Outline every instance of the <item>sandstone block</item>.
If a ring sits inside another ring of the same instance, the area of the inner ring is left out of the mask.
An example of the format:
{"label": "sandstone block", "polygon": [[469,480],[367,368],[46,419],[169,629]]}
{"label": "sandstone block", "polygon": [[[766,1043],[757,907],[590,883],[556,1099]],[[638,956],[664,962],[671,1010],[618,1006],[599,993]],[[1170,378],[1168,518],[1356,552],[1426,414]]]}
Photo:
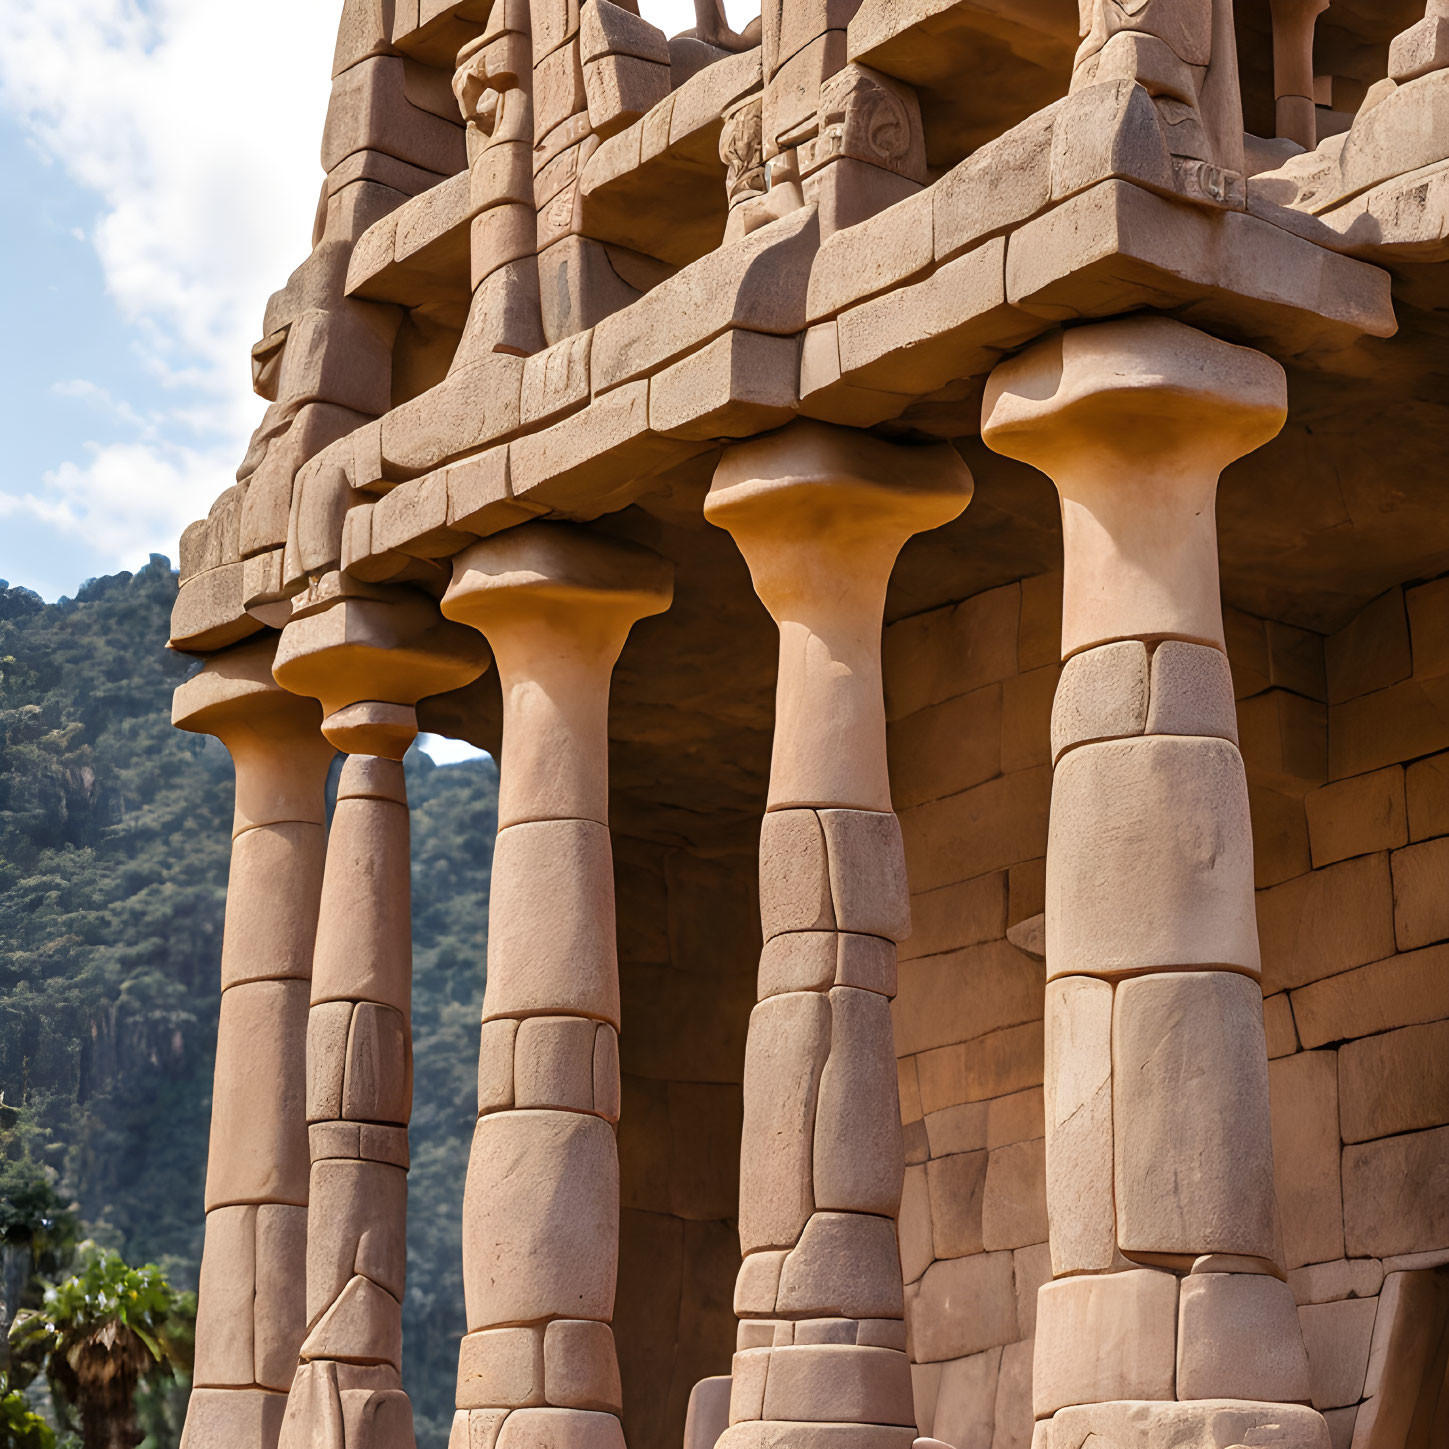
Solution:
{"label": "sandstone block", "polygon": [[514,1105],[514,1046],[519,1022],[511,1019],[500,1019],[482,1023],[478,1069],[478,1114],[505,1109]]}
{"label": "sandstone block", "polygon": [[463,1245],[465,1297],[470,1331],[496,1324],[525,1322],[551,1316],[609,1320],[613,1309],[618,1246],[618,1162],[613,1129],[598,1117],[564,1112],[517,1111],[482,1117],[476,1126],[465,1191]]}
{"label": "sandstone block", "polygon": [[1053,1278],[1049,1245],[1044,1242],[1013,1250],[1013,1261],[1018,1322],[1020,1331],[1025,1339],[1034,1335],[1039,1291],[1042,1285]]}
{"label": "sandstone block", "polygon": [[1051,743],[1053,761],[1078,744],[1143,734],[1148,708],[1148,654],[1141,641],[1131,640],[1104,645],[1078,653],[1064,664],[1052,708]]}
{"label": "sandstone block", "polygon": [[1024,1141],[1044,1138],[1045,1132],[1044,1094],[1042,1090],[1033,1088],[996,1099],[988,1103],[987,1122],[987,1145],[993,1149]]}
{"label": "sandstone block", "polygon": [[1393,767],[1329,784],[1309,793],[1304,799],[1314,868],[1321,867],[1355,856],[1400,847],[1409,842],[1405,789],[1405,773],[1402,767]]}
{"label": "sandstone block", "polygon": [[1043,1076],[1043,1034],[1040,1022],[1032,1021],[997,1031],[960,1045],[922,1054],[917,1060],[923,1108],[928,1115],[961,1102],[979,1102],[1041,1084]]}
{"label": "sandstone block", "polygon": [[1329,776],[1334,779],[1360,774],[1387,765],[1426,756],[1449,748],[1449,700],[1439,682],[1409,679],[1331,708]]}
{"label": "sandstone block", "polygon": [[818,993],[795,993],[763,1000],[751,1014],[745,1061],[744,1116],[741,1141],[740,1242],[747,1255],[757,1249],[793,1247],[814,1207],[812,1178],[813,1136],[821,1078],[829,1050],[832,1011],[828,999]]}
{"label": "sandstone block", "polygon": [[610,1025],[600,1024],[597,1028],[592,1052],[593,1110],[609,1122],[618,1122],[621,1102],[621,1084],[619,1060],[618,1035]]}
{"label": "sandstone block", "polygon": [[1033,1375],[1034,1414],[1041,1419],[1066,1406],[1124,1400],[1167,1400],[1175,1396],[1175,1360],[1178,1281],[1169,1273],[1141,1269],[1113,1274],[1060,1279],[1045,1286],[1039,1296]]}
{"label": "sandstone block", "polygon": [[767,811],[762,822],[760,848],[760,884],[762,929],[766,940],[785,931],[832,930],[835,926],[825,836],[818,813],[808,810]]}
{"label": "sandstone block", "polygon": [[898,1317],[904,1313],[894,1221],[866,1214],[816,1212],[805,1225],[797,1245],[787,1253],[780,1275],[777,1310],[787,1316]]}
{"label": "sandstone block", "polygon": [[1370,1349],[1378,1306],[1373,1299],[1359,1298],[1299,1307],[1298,1314],[1307,1355],[1312,1405],[1321,1411],[1356,1404],[1363,1396]]}
{"label": "sandstone block", "polygon": [[933,1435],[948,1436],[940,1441],[964,1449],[987,1449],[991,1442],[994,1419],[994,1409],[1002,1349],[991,1349],[942,1364],[932,1419]]}
{"label": "sandstone block", "polygon": [[915,1436],[915,1428],[841,1423],[767,1423],[752,1421],[732,1425],[720,1438],[717,1449],[911,1449]]}
{"label": "sandstone block", "polygon": [[305,1064],[298,1048],[305,1038],[308,988],[304,980],[258,981],[232,987],[221,996],[205,1199],[207,1210],[230,1203],[266,1201],[300,1204],[307,1203],[308,1152],[305,1125]]}
{"label": "sandstone block", "polygon": [[325,848],[320,848],[321,828],[312,822],[281,822],[247,830],[234,840],[229,875],[225,932],[222,945],[221,986],[223,991],[249,980],[310,977]]}
{"label": "sandstone block", "polygon": [[199,1280],[194,1384],[209,1387],[246,1387],[257,1381],[254,1377],[255,1364],[253,1307],[256,1291],[256,1206],[219,1207],[207,1214],[205,1240]]}
{"label": "sandstone block", "polygon": [[893,941],[881,937],[841,932],[837,937],[837,955],[834,981],[837,987],[852,987],[878,994],[886,998],[894,997],[897,987],[897,947]]}
{"label": "sandstone block", "polygon": [[1309,1395],[1309,1366],[1290,1288],[1276,1277],[1252,1274],[1210,1273],[1187,1277],[1181,1284],[1177,1338],[1177,1395],[1184,1399],[1226,1398],[1275,1402],[1303,1402]]}
{"label": "sandstone block", "polygon": [[941,800],[918,806],[901,814],[909,877],[917,890],[930,890],[1044,855],[1051,790],[1051,769],[1044,765],[1000,777]]}
{"label": "sandstone block", "polygon": [[835,1344],[810,1344],[771,1349],[763,1402],[763,1418],[769,1420],[839,1422],[914,1425],[909,1366],[905,1353],[888,1348]]}
{"label": "sandstone block", "polygon": [[[1213,1251],[1274,1259],[1277,1237],[1267,1071],[1259,989],[1251,979],[1228,971],[1144,976],[1117,986],[1113,1021],[1115,1193],[1119,1244],[1125,1254],[1199,1255]],[[1201,1131],[1205,1120],[1218,1125],[1211,1135]]]}
{"label": "sandstone block", "polygon": [[465,1334],[460,1342],[456,1405],[465,1409],[499,1407],[511,1408],[545,1404],[544,1380],[543,1333],[535,1327],[509,1327]]}
{"label": "sandstone block", "polygon": [[1287,1280],[1297,1303],[1301,1306],[1327,1303],[1350,1299],[1368,1299],[1378,1294],[1384,1280],[1384,1267],[1379,1259],[1358,1258],[1311,1264],[1288,1272]]}
{"label": "sandstone block", "polygon": [[835,981],[841,937],[829,930],[788,932],[773,936],[766,942],[760,957],[758,984],[758,999],[798,991],[827,991]]}
{"label": "sandstone block", "polygon": [[1089,977],[1064,977],[1047,984],[1045,1029],[1046,1201],[1051,1226],[1052,1263],[1055,1273],[1106,1270],[1117,1256],[1113,1194],[1112,1050],[1111,1039],[1113,987]]}
{"label": "sandstone block", "polygon": [[599,1410],[617,1414],[622,1410],[622,1393],[613,1332],[608,1324],[581,1320],[555,1320],[547,1325],[543,1343],[544,1382],[548,1403],[558,1406]]}
{"label": "sandstone block", "polygon": [[1246,784],[1238,751],[1228,741],[1158,736],[1137,741],[1096,744],[1074,750],[1058,767],[1053,792],[1048,870],[1046,926],[1053,975],[1110,973],[1176,966],[1231,964],[1257,972],[1260,957],[1253,908],[1252,846]]}
{"label": "sandstone block", "polygon": [[307,1321],[314,1321],[341,1293],[355,1272],[362,1271],[399,1299],[405,1287],[406,1172],[394,1166],[362,1160],[331,1159],[313,1165],[308,1213],[306,1268]]}
{"label": "sandstone block", "polygon": [[1442,1128],[1346,1147],[1343,1154],[1345,1236],[1347,1252],[1352,1256],[1387,1256],[1425,1251],[1449,1241],[1449,1128]]}
{"label": "sandstone block", "polygon": [[290,1389],[307,1320],[306,1290],[307,1210],[299,1206],[263,1204],[256,1208],[254,1341],[256,1383],[282,1391]]}
{"label": "sandstone block", "polygon": [[[1014,1026],[1040,1017],[1044,974],[1042,966],[1023,957],[1014,947],[999,939],[900,964],[895,1014],[898,1051],[912,1054],[980,1037],[1006,1026]],[[1005,1086],[1000,1091],[982,1092],[983,1096],[1002,1095],[1013,1089]]]}
{"label": "sandstone block", "polygon": [[828,993],[831,1016],[829,1054],[820,1076],[813,1140],[813,1193],[816,1208],[871,1213],[894,1217],[900,1201],[902,1151],[890,1001],[879,993],[837,986]]}
{"label": "sandstone block", "polygon": [[1011,1253],[981,1253],[934,1263],[907,1295],[907,1317],[914,1361],[921,1363],[936,1362],[978,1353],[1019,1339]]}
{"label": "sandstone block", "polygon": [[1449,898],[1444,889],[1444,882],[1449,876],[1449,837],[1441,837],[1394,851],[1390,857],[1393,883],[1395,937],[1400,951],[1409,950],[1449,938]]}
{"label": "sandstone block", "polygon": [[1334,705],[1385,688],[1408,678],[1414,669],[1403,589],[1396,587],[1379,596],[1358,613],[1351,622],[1325,640],[1325,660],[1329,703]]}
{"label": "sandstone block", "polygon": [[772,1350],[766,1347],[737,1351],[732,1359],[729,1419],[731,1425],[742,1422],[757,1421],[762,1417],[764,1391]]}
{"label": "sandstone block", "polygon": [[347,1043],[347,1061],[342,1096],[342,1118],[406,1126],[411,1110],[412,1086],[410,1026],[400,1011],[370,1002],[359,1002],[354,1010]]}
{"label": "sandstone block", "polygon": [[365,1363],[386,1363],[398,1368],[401,1356],[401,1305],[395,1297],[364,1276],[351,1277],[342,1291],[311,1328],[300,1350],[302,1359],[332,1359]]}
{"label": "sandstone block", "polygon": [[1344,861],[1260,892],[1256,902],[1264,965],[1263,990],[1265,994],[1300,986],[1391,956],[1395,953],[1392,892],[1387,854],[1377,854]]}
{"label": "sandstone block", "polygon": [[1057,665],[1049,665],[1017,676],[1003,684],[1002,733],[1002,770],[1010,772],[1051,764],[1050,720],[1054,696],[1062,670]]}
{"label": "sandstone block", "polygon": [[898,951],[899,960],[905,961],[1001,939],[1007,926],[1007,871],[998,871],[970,880],[941,887],[912,897],[913,932],[910,938]]}
{"label": "sandstone block", "polygon": [[906,1166],[897,1224],[897,1231],[903,1282],[909,1285],[919,1279],[935,1258],[928,1178],[929,1164]]}
{"label": "sandstone block", "polygon": [[887,745],[892,798],[900,809],[946,797],[991,779],[1002,770],[1002,685],[993,684],[923,708],[890,724]]}
{"label": "sandstone block", "polygon": [[767,1250],[744,1255],[736,1282],[733,1310],[740,1316],[766,1316],[775,1313],[781,1272],[788,1250]]}
{"label": "sandstone block", "polygon": [[995,1399],[992,1438],[992,1449],[1030,1449],[1034,1428],[1031,1395],[1031,1379],[1034,1344],[1030,1341],[1023,1341],[1003,1347]]}
{"label": "sandstone block", "polygon": [[1449,1018],[1449,946],[1439,945],[1396,956],[1310,984],[1292,993],[1292,1010],[1304,1047],[1311,1048],[1353,1037],[1370,1035],[1413,1024]]}
{"label": "sandstone block", "polygon": [[1152,654],[1150,697],[1145,733],[1218,737],[1237,743],[1238,729],[1231,673],[1226,654],[1216,648],[1171,640],[1159,644]]}
{"label": "sandstone block", "polygon": [[1323,1418],[1307,1406],[1257,1405],[1234,1401],[1199,1401],[1182,1403],[1106,1403],[1066,1408],[1052,1421],[1044,1449],[1076,1449],[1096,1439],[1117,1449],[1156,1449],[1167,1443],[1174,1449],[1217,1449],[1226,1445],[1253,1445],[1255,1449],[1331,1449]]}
{"label": "sandstone block", "polygon": [[514,1104],[521,1108],[555,1108],[591,1112],[594,1104],[593,1064],[596,1023],[585,1017],[531,1017],[519,1023],[514,1051]]}
{"label": "sandstone block", "polygon": [[1049,107],[976,150],[932,188],[935,198],[934,224],[935,252],[938,260],[953,256],[988,235],[1011,228],[1045,208],[1050,203],[1052,131],[1056,107]]}
{"label": "sandstone block", "polygon": [[241,1390],[200,1387],[194,1387],[189,1399],[182,1443],[186,1449],[228,1449],[237,1444],[277,1444],[287,1404],[287,1394],[257,1389]]}
{"label": "sandstone block", "polygon": [[790,420],[798,403],[799,356],[795,340],[732,328],[705,346],[656,374],[649,383],[649,425],[656,431],[691,440],[746,436]]}
{"label": "sandstone block", "polygon": [[1291,1054],[1299,1049],[1299,1043],[1288,993],[1282,992],[1266,999],[1264,1003],[1264,1020],[1266,1044],[1270,1060]]}
{"label": "sandstone block", "polygon": [[1321,704],[1277,688],[1239,701],[1238,710],[1242,753],[1253,781],[1292,794],[1302,794],[1327,780],[1327,712]]}
{"label": "sandstone block", "polygon": [[835,923],[839,930],[878,936],[898,942],[910,935],[909,891],[899,819],[892,813],[852,810],[826,809],[817,813],[824,837]]}
{"label": "sandstone block", "polygon": [[1407,808],[1410,840],[1420,841],[1431,837],[1449,834],[1449,753],[1442,753],[1426,759],[1416,761],[1408,767],[1406,774]]}
{"label": "sandstone block", "polygon": [[485,1018],[562,1012],[590,1016],[619,1026],[619,1008],[611,843],[607,827],[592,821],[562,820],[515,824],[499,832],[495,849],[489,910],[488,973],[484,1004]]}
{"label": "sandstone block", "polygon": [[1343,1141],[1353,1143],[1439,1125],[1449,1119],[1449,1020],[1412,1026],[1345,1044],[1338,1053],[1339,1085],[1339,1112]]}
{"label": "sandstone block", "polygon": [[982,1226],[983,1244],[987,1251],[1020,1247],[1047,1240],[1048,1219],[1045,1180],[1044,1142],[1038,1139],[1004,1146],[990,1152],[982,1204]]}
{"label": "sandstone block", "polygon": [[968,1151],[934,1158],[925,1164],[929,1211],[928,1220],[932,1235],[933,1258],[950,1259],[981,1252],[983,1248],[983,1202],[987,1178],[988,1152]]}
{"label": "sandstone block", "polygon": [[1283,1235],[1285,1266],[1291,1269],[1306,1263],[1329,1261],[1343,1257],[1343,1233],[1340,1170],[1338,1060],[1334,1052],[1305,1052],[1270,1062],[1269,1073],[1276,1192]]}
{"label": "sandstone block", "polygon": [[1254,864],[1255,886],[1261,890],[1304,875],[1312,869],[1309,836],[1302,797],[1249,783],[1249,801],[1254,843]]}
{"label": "sandstone block", "polygon": [[[957,604],[916,615],[889,625],[884,632],[882,652],[887,718],[892,723],[919,710],[1014,676],[1018,672],[1016,642],[1017,627],[1022,607],[1022,590],[1016,583],[979,593]],[[1056,662],[1054,649],[1036,663]],[[1059,591],[1055,611],[1060,618]]]}
{"label": "sandstone block", "polygon": [[624,1449],[624,1437],[619,1419],[613,1414],[578,1409],[549,1407],[528,1409],[511,1413],[500,1428],[495,1449],[549,1449],[565,1442],[577,1449]]}
{"label": "sandstone block", "polygon": [[714,1376],[699,1380],[691,1391],[687,1407],[682,1449],[714,1449],[715,1442],[728,1426],[728,1405],[731,1380],[728,1376]]}

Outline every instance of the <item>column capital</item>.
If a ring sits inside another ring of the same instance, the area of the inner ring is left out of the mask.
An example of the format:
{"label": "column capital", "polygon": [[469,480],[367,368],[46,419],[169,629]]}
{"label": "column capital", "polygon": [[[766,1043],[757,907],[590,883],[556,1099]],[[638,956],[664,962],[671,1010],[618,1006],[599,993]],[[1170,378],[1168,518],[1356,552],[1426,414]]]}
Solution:
{"label": "column capital", "polygon": [[607,706],[612,669],[635,622],[668,609],[673,597],[673,565],[646,548],[567,523],[532,522],[475,543],[453,559],[453,579],[442,599],[442,613],[485,634],[496,656],[504,702],[503,760],[500,771],[499,826],[549,819],[582,819],[607,824]]}
{"label": "column capital", "polygon": [[956,451],[945,443],[916,446],[885,441],[862,431],[807,420],[794,423],[778,433],[725,448],[704,506],[705,519],[730,533],[749,565],[756,592],[781,629],[769,808],[845,808],[890,811],[880,662],[880,640],[886,591],[898,551],[913,534],[942,525],[959,515],[972,498],[972,476]]}
{"label": "column capital", "polygon": [[333,573],[298,598],[277,647],[273,676],[285,689],[320,700],[323,712],[322,731],[338,749],[400,760],[417,732],[415,705],[422,698],[460,688],[478,677],[492,661],[486,645],[477,635],[443,620],[431,598],[408,588],[357,585]]}
{"label": "column capital", "polygon": [[293,694],[277,683],[272,674],[277,637],[270,633],[207,658],[200,672],[185,680],[173,693],[172,722],[175,728],[219,738],[232,756],[236,773],[235,834],[258,825],[292,821],[325,823],[325,806],[321,786],[334,751],[321,734],[322,714],[316,701]]}
{"label": "column capital", "polygon": [[948,444],[911,445],[886,441],[860,430],[802,419],[774,434],[725,448],[704,505],[705,519],[731,533],[750,566],[757,593],[778,622],[798,600],[809,606],[839,592],[843,581],[883,593],[898,551],[913,534],[938,527],[959,515],[969,503],[974,489],[970,470]]}
{"label": "column capital", "polygon": [[992,450],[1036,467],[1050,476],[1061,494],[1065,564],[1063,655],[1122,638],[1174,638],[1223,647],[1214,508],[1221,469],[1276,436],[1286,417],[1286,379],[1281,365],[1263,354],[1219,339],[1166,317],[1142,315],[1066,329],[1000,364],[989,378],[983,403],[982,439]]}

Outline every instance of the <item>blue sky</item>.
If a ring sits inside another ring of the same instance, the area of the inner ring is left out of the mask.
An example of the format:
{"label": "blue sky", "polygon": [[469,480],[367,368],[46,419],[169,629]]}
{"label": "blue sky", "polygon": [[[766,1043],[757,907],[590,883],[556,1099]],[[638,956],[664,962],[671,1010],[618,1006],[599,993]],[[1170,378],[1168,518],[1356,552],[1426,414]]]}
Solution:
{"label": "blue sky", "polygon": [[[97,574],[141,566],[153,550],[175,559],[178,533],[228,484],[265,405],[250,392],[249,356],[267,296],[305,256],[321,176],[318,154],[340,0],[250,0],[243,6],[208,0],[6,0],[6,44],[0,48],[0,170],[8,196],[0,242],[10,344],[0,356],[0,419],[7,445],[0,477],[0,577],[54,599]],[[644,0],[642,11],[671,34],[693,24],[692,0]],[[741,0],[728,8],[736,26],[759,8]]]}

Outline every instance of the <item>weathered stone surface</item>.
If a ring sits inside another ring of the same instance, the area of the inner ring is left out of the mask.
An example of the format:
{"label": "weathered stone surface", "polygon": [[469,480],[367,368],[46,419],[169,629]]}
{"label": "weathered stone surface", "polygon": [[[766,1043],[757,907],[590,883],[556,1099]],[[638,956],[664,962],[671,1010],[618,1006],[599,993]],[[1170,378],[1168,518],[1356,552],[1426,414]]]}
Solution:
{"label": "weathered stone surface", "polygon": [[741,1142],[740,1242],[745,1254],[761,1248],[789,1248],[795,1244],[815,1205],[813,1189],[813,1136],[822,1075],[830,1047],[831,1009],[828,997],[809,991],[770,998],[754,1007],[746,1050],[744,1121]]}
{"label": "weathered stone surface", "polygon": [[1131,640],[1102,645],[1073,656],[1063,668],[1052,706],[1051,744],[1054,761],[1068,749],[1083,743],[1143,734],[1148,708],[1148,654],[1141,641]]}
{"label": "weathered stone surface", "polygon": [[1262,1449],[1331,1449],[1325,1424],[1317,1412],[1305,1406],[1262,1406],[1233,1401],[1201,1401],[1186,1403],[1112,1403],[1066,1408],[1052,1421],[1044,1449],[1077,1449],[1097,1438],[1117,1449],[1156,1449],[1165,1442],[1175,1449],[1219,1449],[1223,1445],[1249,1444]]}
{"label": "weathered stone surface", "polygon": [[1307,1350],[1312,1404],[1321,1411],[1356,1404],[1363,1395],[1371,1342],[1378,1306],[1372,1298],[1350,1298],[1344,1300],[1300,1307],[1298,1311],[1304,1344]]}
{"label": "weathered stone surface", "polygon": [[977,1254],[933,1263],[921,1280],[907,1291],[906,1310],[915,1362],[936,1362],[958,1358],[1017,1340],[1018,1335],[1011,1253]]}
{"label": "weathered stone surface", "polygon": [[1449,1120],[1449,1021],[1412,1026],[1346,1044],[1339,1052],[1339,1111],[1343,1140],[1349,1144],[1435,1126]]}
{"label": "weathered stone surface", "polygon": [[992,1150],[989,1154],[982,1205],[982,1245],[987,1251],[1021,1247],[1046,1239],[1048,1220],[1043,1139],[1015,1143]]}
{"label": "weathered stone surface", "polygon": [[1304,1052],[1269,1062],[1269,1074],[1276,1190],[1282,1228],[1285,1266],[1291,1270],[1304,1264],[1338,1259],[1344,1253],[1340,1172],[1338,1061],[1333,1052]]}
{"label": "weathered stone surface", "polygon": [[1181,1283],[1177,1343],[1177,1395],[1184,1399],[1228,1398],[1281,1403],[1303,1402],[1309,1395],[1310,1370],[1291,1290],[1278,1278],[1263,1274],[1211,1273],[1191,1275]]}
{"label": "weathered stone surface", "polygon": [[1394,849],[1409,842],[1405,790],[1405,772],[1401,766],[1393,767],[1329,784],[1309,793],[1304,800],[1315,869],[1353,856]]}
{"label": "weathered stone surface", "polygon": [[1277,1239],[1267,1070],[1259,989],[1252,979],[1228,971],[1145,976],[1118,985],[1113,1018],[1114,1121],[1132,1127],[1116,1133],[1114,1145],[1118,1240],[1124,1254],[1197,1255],[1212,1251],[1273,1259]]}
{"label": "weathered stone surface", "polygon": [[1394,851],[1390,858],[1393,880],[1395,937],[1400,950],[1411,950],[1449,937],[1449,906],[1446,902],[1443,883],[1449,868],[1449,836],[1416,844]]}
{"label": "weathered stone surface", "polygon": [[1449,1126],[1344,1148],[1343,1159],[1345,1241],[1348,1255],[1379,1257],[1425,1251],[1449,1240]]}
{"label": "weathered stone surface", "polygon": [[1138,741],[1095,744],[1072,751],[1058,766],[1053,792],[1046,909],[1051,975],[1114,973],[1177,966],[1230,964],[1256,972],[1260,962],[1253,909],[1251,831],[1242,761],[1229,741],[1157,736]]}
{"label": "weathered stone surface", "polygon": [[989,1153],[982,1151],[970,1151],[932,1158],[924,1167],[928,1189],[929,1221],[935,1259],[950,1259],[981,1252],[983,1248],[983,1206]]}
{"label": "weathered stone surface", "polygon": [[1226,654],[1215,648],[1168,639],[1159,645],[1152,654],[1150,696],[1145,733],[1218,737],[1237,743],[1238,731],[1231,675]]}
{"label": "weathered stone surface", "polygon": [[771,1351],[761,1416],[768,1420],[853,1422],[915,1426],[908,1361],[904,1353],[893,1349],[842,1344],[798,1344],[775,1348]]}
{"label": "weathered stone surface", "polygon": [[821,1212],[813,1214],[801,1233],[797,1244],[788,1252],[781,1268],[777,1306],[782,1315],[797,1316],[805,1314],[850,1317],[896,1317],[903,1313],[898,1251],[893,1221],[865,1214]]}
{"label": "weathered stone surface", "polygon": [[1292,993],[1292,1010],[1303,1045],[1312,1048],[1353,1037],[1370,1035],[1417,1023],[1449,1018],[1449,946],[1439,945],[1395,956],[1305,986]]}
{"label": "weathered stone surface", "polygon": [[1034,1412],[1039,1419],[1069,1405],[1124,1400],[1174,1398],[1178,1281],[1169,1273],[1139,1269],[1111,1274],[1060,1279],[1043,1287],[1039,1300],[1033,1375]]}
{"label": "weathered stone surface", "polygon": [[477,1124],[465,1192],[463,1249],[465,1296],[470,1330],[554,1316],[608,1320],[613,1312],[618,1246],[618,1163],[613,1130],[598,1117],[563,1112],[519,1111],[483,1116]]}
{"label": "weathered stone surface", "polygon": [[1046,1177],[1047,1210],[1051,1223],[1052,1267],[1057,1274],[1106,1270],[1116,1256],[1116,1227],[1113,1194],[1112,1045],[1113,987],[1090,977],[1061,977],[1048,984],[1045,1027]]}
{"label": "weathered stone surface", "polygon": [[785,931],[833,930],[835,926],[825,836],[818,813],[807,810],[768,811],[762,821],[760,848],[762,927],[766,941]]}

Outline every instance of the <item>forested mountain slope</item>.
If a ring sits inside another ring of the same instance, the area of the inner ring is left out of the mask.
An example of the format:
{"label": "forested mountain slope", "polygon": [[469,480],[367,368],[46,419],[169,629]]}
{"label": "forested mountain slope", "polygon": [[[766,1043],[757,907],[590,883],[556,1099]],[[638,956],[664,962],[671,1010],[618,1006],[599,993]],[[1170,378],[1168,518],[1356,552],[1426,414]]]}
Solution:
{"label": "forested mountain slope", "polygon": [[[31,1155],[54,1169],[91,1234],[136,1261],[162,1261],[180,1286],[194,1287],[199,1253],[231,804],[231,764],[218,742],[169,727],[170,692],[195,664],[163,647],[177,580],[166,561],[155,556],[140,572],[95,580],[53,606],[0,582],[0,1087],[5,1105],[24,1109],[3,1140],[5,1156]],[[407,762],[413,817],[415,1107],[413,1116],[404,1377],[413,1394],[422,1449],[445,1444],[463,1318],[458,1217],[474,1106],[489,868],[496,817],[496,773],[488,759],[440,768],[415,750]]]}

